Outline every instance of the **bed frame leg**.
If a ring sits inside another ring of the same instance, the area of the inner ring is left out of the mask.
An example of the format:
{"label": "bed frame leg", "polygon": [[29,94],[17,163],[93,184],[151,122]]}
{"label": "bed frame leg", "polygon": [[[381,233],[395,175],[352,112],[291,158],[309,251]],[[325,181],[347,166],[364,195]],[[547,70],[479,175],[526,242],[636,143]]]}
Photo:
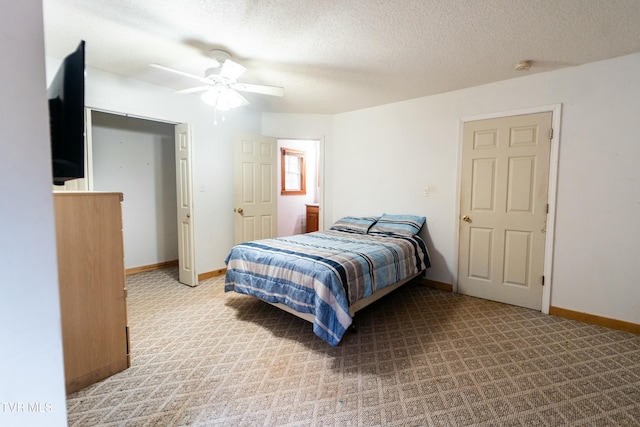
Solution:
{"label": "bed frame leg", "polygon": [[358,331],[354,321],[352,323],[349,327],[348,331],[351,333],[357,333]]}

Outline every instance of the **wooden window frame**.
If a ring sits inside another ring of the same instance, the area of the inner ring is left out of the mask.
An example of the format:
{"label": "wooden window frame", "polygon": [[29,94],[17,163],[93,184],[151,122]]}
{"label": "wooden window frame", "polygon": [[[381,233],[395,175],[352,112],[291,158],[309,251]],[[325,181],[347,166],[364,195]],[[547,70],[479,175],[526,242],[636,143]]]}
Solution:
{"label": "wooden window frame", "polygon": [[[306,195],[306,152],[304,151],[281,147],[281,195]],[[286,173],[287,175],[286,160],[286,156],[297,157],[300,159],[300,180],[301,180],[299,189],[289,190],[286,187]]]}

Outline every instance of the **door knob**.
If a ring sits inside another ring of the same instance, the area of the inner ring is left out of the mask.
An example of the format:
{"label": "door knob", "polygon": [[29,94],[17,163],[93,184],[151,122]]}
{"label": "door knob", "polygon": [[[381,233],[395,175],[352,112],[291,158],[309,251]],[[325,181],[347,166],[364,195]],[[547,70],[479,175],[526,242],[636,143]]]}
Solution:
{"label": "door knob", "polygon": [[241,216],[243,213],[243,208],[238,208],[237,211]]}
{"label": "door knob", "polygon": [[467,215],[464,215],[462,218],[462,220],[467,222],[471,222],[471,218]]}

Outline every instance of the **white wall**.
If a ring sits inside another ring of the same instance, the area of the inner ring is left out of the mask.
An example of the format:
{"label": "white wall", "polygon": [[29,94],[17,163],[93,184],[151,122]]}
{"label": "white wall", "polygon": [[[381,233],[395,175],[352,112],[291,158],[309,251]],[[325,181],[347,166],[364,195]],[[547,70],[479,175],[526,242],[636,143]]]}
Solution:
{"label": "white wall", "polygon": [[114,191],[123,193],[122,213],[125,261],[125,268],[130,268],[151,265],[178,259],[178,253],[175,146],[175,132],[174,125],[170,124],[93,111],[91,120],[92,128],[93,187],[94,191]]}
{"label": "white wall", "polygon": [[[260,115],[246,106],[226,113],[224,122],[218,114],[218,126],[214,125],[213,110],[194,95],[178,95],[172,90],[98,70],[88,68],[86,82],[86,105],[95,109],[122,113],[176,123],[189,122],[192,130],[193,146],[194,210],[192,216],[195,226],[196,272],[200,274],[225,267],[224,260],[233,244],[233,192],[233,141],[237,133],[260,133]],[[53,72],[58,63],[56,59],[47,58],[48,71]],[[91,45],[87,43],[86,50],[90,53]],[[76,46],[70,46],[70,52]]]}
{"label": "white wall", "polygon": [[[441,98],[425,98],[382,107],[338,115],[335,122],[335,135],[334,160],[328,172],[333,178],[334,188],[327,188],[327,193],[332,195],[334,204],[333,219],[348,215],[412,214],[427,216],[427,222],[420,235],[426,240],[431,257],[432,267],[427,273],[427,278],[452,284],[457,171],[458,117],[454,109],[456,104]],[[429,186],[430,196],[425,198],[421,192],[424,186]]]}
{"label": "white wall", "polygon": [[48,120],[46,97],[42,11],[41,2],[30,1],[13,3],[10,10],[0,15],[0,54],[4,64],[0,71],[0,124],[3,131],[0,147],[0,168],[3,178],[0,182],[0,269],[2,273],[0,284],[0,340],[2,347],[0,354],[0,426],[66,426],[66,408],[56,256]]}
{"label": "white wall", "polygon": [[[640,289],[636,257],[640,250],[640,228],[633,222],[640,214],[640,176],[637,172],[640,156],[640,78],[640,53],[609,60],[418,99],[337,115],[335,119],[332,138],[326,143],[328,185],[325,194],[330,221],[349,213],[355,215],[386,212],[424,214],[427,218],[426,237],[434,265],[426,275],[431,279],[452,284],[456,265],[457,192],[461,118],[562,103],[558,191],[556,206],[556,230],[550,305],[640,324]],[[288,130],[287,120],[296,123],[309,119],[264,115],[263,128],[275,135]],[[430,186],[430,198],[422,197],[421,190],[424,185]],[[316,127],[327,123],[323,120],[316,119]]]}

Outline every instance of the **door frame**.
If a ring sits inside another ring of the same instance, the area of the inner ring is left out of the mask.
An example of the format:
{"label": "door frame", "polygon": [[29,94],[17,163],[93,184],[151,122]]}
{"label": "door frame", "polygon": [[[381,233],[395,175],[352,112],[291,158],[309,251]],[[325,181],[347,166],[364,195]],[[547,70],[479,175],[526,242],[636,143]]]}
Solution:
{"label": "door frame", "polygon": [[[86,190],[93,191],[94,187],[93,178],[92,145],[93,141],[91,128],[92,124],[92,118],[91,114],[93,111],[103,113],[151,121],[173,125],[175,133],[175,127],[180,124],[190,124],[187,122],[183,123],[162,119],[137,115],[86,106],[85,111],[85,182]],[[192,252],[190,258],[193,262],[194,277],[196,278],[195,285],[198,284],[195,266],[196,254],[195,243],[194,241],[190,248]],[[188,191],[193,195],[193,180],[191,179],[188,184],[189,186]],[[174,153],[180,141],[174,137]],[[178,171],[176,171],[176,184],[178,181]],[[176,200],[176,209],[179,204],[179,200]],[[180,231],[178,228],[178,239],[180,239]],[[195,229],[193,233],[195,236]]]}
{"label": "door frame", "polygon": [[[305,141],[317,143],[317,156],[315,168],[316,169],[317,193],[317,201],[319,209],[318,227],[321,231],[324,226],[323,210],[324,198],[324,179],[325,175],[324,166],[324,137],[310,138],[292,138],[276,137],[277,143],[279,146],[281,141]],[[278,170],[277,179],[280,181],[282,174],[280,163],[278,163],[277,170]],[[278,204],[280,201],[281,195],[278,193]],[[302,203],[303,207],[304,209],[304,203]]]}
{"label": "door frame", "polygon": [[544,267],[543,272],[545,280],[542,295],[541,313],[549,314],[552,281],[552,270],[555,229],[559,156],[562,104],[547,105],[514,110],[470,116],[464,116],[459,119],[458,152],[456,202],[456,223],[454,234],[455,239],[454,246],[455,250],[453,260],[454,265],[452,291],[458,292],[458,281],[460,230],[459,224],[461,213],[460,199],[461,191],[463,133],[465,122],[500,118],[529,114],[552,112],[552,123],[553,135],[551,139],[549,173],[548,192],[547,196],[549,207],[547,218],[545,242]]}
{"label": "door frame", "polygon": [[[325,223],[325,216],[326,212],[325,205],[325,181],[326,177],[325,162],[325,137],[323,136],[308,137],[300,136],[278,136],[275,140],[293,140],[318,141],[318,158],[317,173],[319,182],[318,187],[318,205],[320,210],[319,217],[319,230],[323,230]],[[277,178],[280,179],[279,175]]]}

